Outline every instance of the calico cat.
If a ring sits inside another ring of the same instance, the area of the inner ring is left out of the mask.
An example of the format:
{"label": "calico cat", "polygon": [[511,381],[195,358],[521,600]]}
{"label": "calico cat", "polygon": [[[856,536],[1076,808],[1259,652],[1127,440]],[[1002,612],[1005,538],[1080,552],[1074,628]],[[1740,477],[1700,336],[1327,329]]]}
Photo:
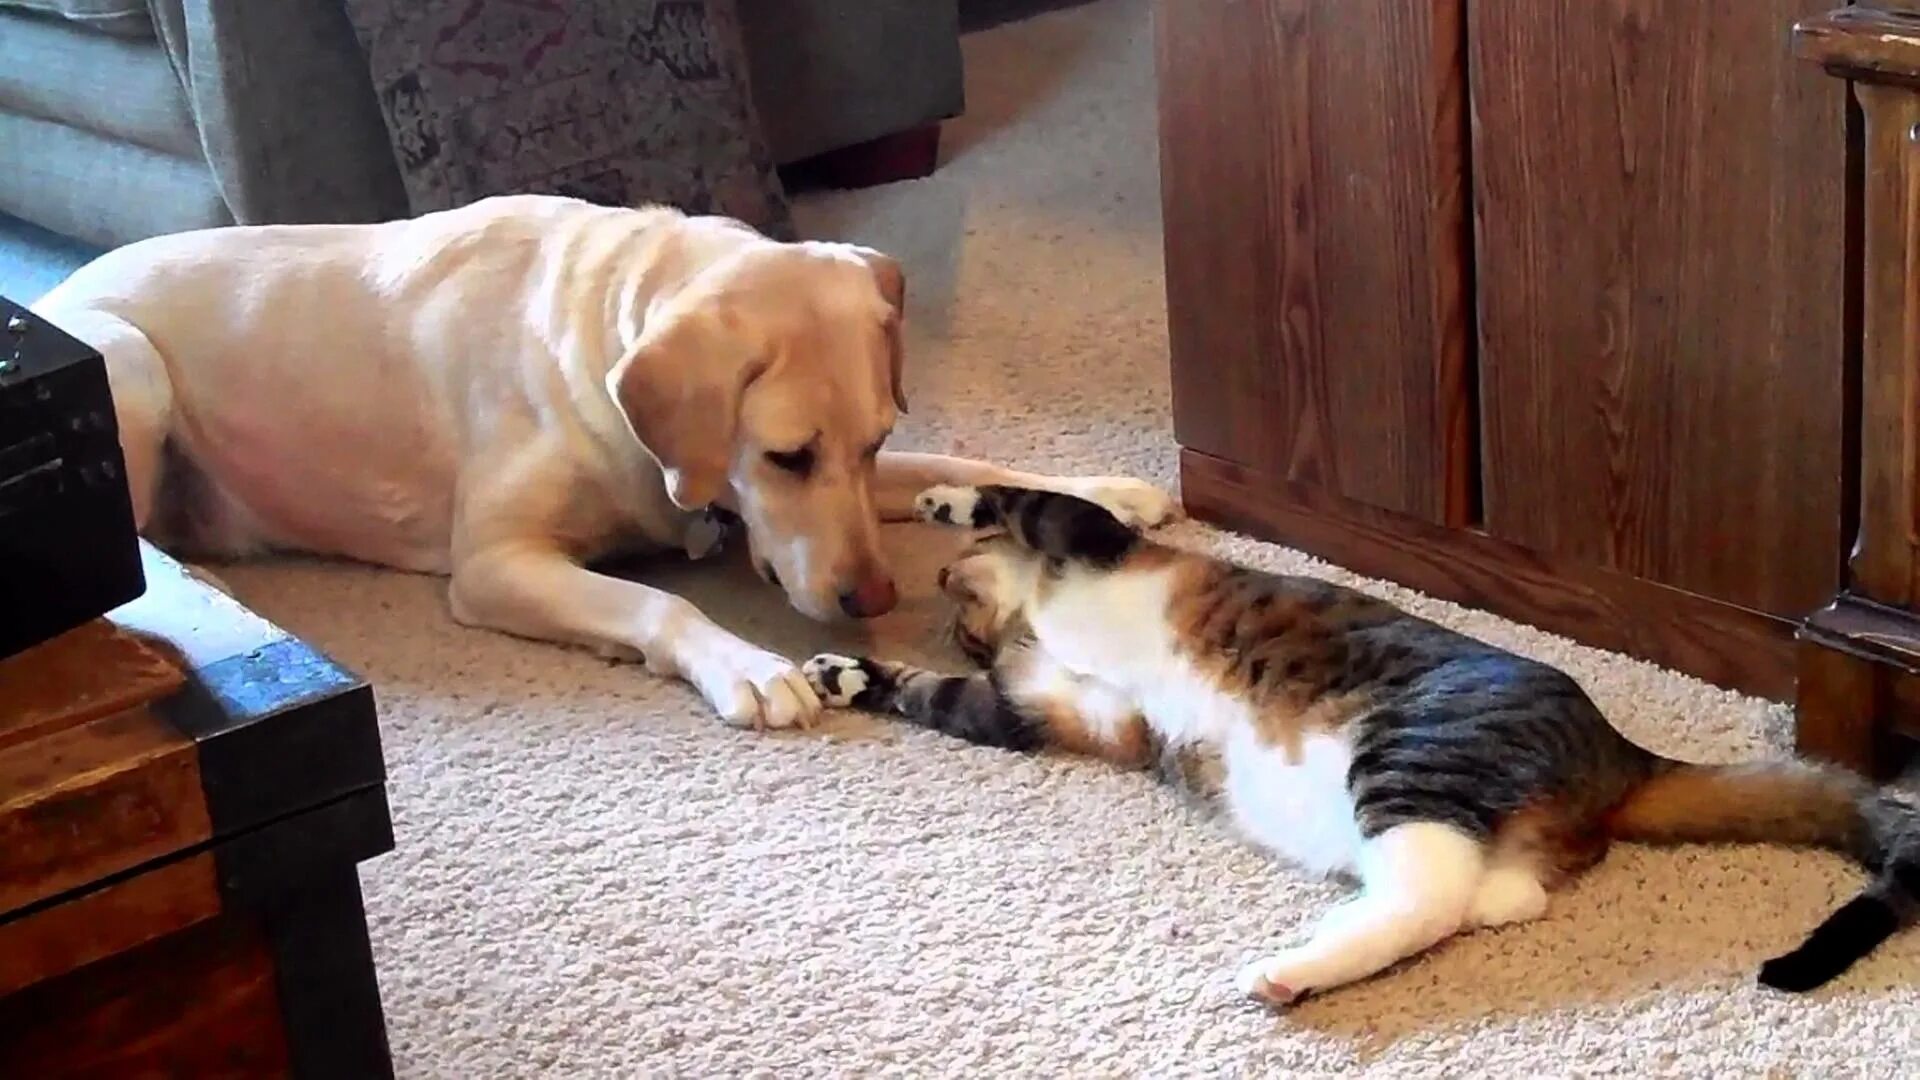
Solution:
{"label": "calico cat", "polygon": [[1831,848],[1853,856],[1875,876],[1865,890],[1829,916],[1799,948],[1762,966],[1762,984],[1802,992],[1831,980],[1920,914],[1920,804],[1840,770],[1795,760],[1708,767],[1662,758],[1623,737],[1569,675],[1405,613],[1385,601],[1319,580],[1263,573],[1147,540],[1092,503],[1048,492],[989,487],[932,489],[919,498],[922,518],[990,531],[940,573],[939,586],[957,605],[955,639],[987,672],[950,677],[873,659],[818,655],[804,669],[825,703],[889,713],[975,743],[1020,751],[1057,747],[1138,768],[1190,751],[1216,756],[1223,775],[1220,799],[1247,837],[1312,871],[1351,873],[1359,893],[1327,913],[1305,942],[1245,966],[1237,980],[1245,992],[1277,1006],[1367,977],[1462,931],[1541,918],[1552,889],[1598,862],[1611,841],[1777,843]]}

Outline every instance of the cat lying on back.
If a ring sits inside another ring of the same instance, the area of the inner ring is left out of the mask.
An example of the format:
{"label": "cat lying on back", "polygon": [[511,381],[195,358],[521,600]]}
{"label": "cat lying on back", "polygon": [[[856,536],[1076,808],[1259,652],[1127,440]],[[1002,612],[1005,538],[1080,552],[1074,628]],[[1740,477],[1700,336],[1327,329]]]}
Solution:
{"label": "cat lying on back", "polygon": [[1189,750],[1216,757],[1223,772],[1220,798],[1246,836],[1312,871],[1354,874],[1361,891],[1326,914],[1306,942],[1246,965],[1238,979],[1243,990],[1277,1006],[1367,977],[1462,931],[1541,918],[1551,889],[1598,862],[1612,840],[1663,842],[1745,841],[1828,847],[1850,854],[1876,875],[1865,891],[1832,914],[1799,948],[1762,966],[1764,985],[1801,992],[1828,982],[1920,914],[1920,808],[1843,771],[1793,760],[1724,767],[1688,765],[1652,754],[1618,734],[1569,675],[1407,614],[1379,599],[1314,579],[1269,574],[1159,545],[1132,532],[1098,506],[1068,496],[1008,488],[935,488],[919,498],[922,518],[991,531],[940,574],[940,588],[957,603],[956,640],[987,672],[949,677],[875,659],[817,656],[804,669],[825,704],[887,712],[975,743],[1022,751],[1058,747],[1138,768]]}

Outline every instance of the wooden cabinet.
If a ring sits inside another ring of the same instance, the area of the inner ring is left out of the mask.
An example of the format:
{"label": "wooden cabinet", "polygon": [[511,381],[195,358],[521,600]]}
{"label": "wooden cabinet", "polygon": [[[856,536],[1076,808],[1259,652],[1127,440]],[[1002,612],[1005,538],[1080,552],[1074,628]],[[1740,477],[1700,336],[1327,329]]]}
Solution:
{"label": "wooden cabinet", "polygon": [[1157,23],[1163,118],[1161,132],[1176,431],[1184,447],[1430,522],[1464,523],[1470,515],[1473,444],[1470,413],[1463,40],[1459,4],[1374,0],[1214,3],[1166,0]]}
{"label": "wooden cabinet", "polygon": [[1191,511],[1385,578],[1778,699],[1793,694],[1795,626],[1840,589],[1854,515],[1857,367],[1848,281],[1855,212],[1844,87],[1791,57],[1788,28],[1831,0],[1583,2],[1579,0],[1160,0],[1158,18],[1169,315],[1184,493]]}
{"label": "wooden cabinet", "polygon": [[1795,619],[1833,595],[1842,562],[1845,192],[1844,94],[1791,57],[1785,32],[1797,16],[1829,6],[1830,0],[1741,0],[1739,4],[1481,0],[1471,4],[1469,62],[1475,126],[1472,150],[1485,530],[1490,534],[1560,558],[1593,564],[1757,611]]}
{"label": "wooden cabinet", "polygon": [[1861,314],[1861,385],[1858,432],[1853,444],[1860,493],[1858,527],[1844,590],[1802,625],[1797,729],[1800,749],[1874,774],[1892,773],[1920,733],[1920,3],[1863,3],[1808,20],[1794,29],[1800,54],[1851,83],[1862,114],[1858,189],[1861,224],[1854,250]]}

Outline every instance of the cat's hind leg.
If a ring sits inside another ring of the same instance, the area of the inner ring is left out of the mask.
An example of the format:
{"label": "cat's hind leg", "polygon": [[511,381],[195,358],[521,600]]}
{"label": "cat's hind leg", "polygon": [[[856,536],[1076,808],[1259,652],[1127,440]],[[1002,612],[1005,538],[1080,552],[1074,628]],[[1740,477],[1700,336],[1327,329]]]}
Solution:
{"label": "cat's hind leg", "polygon": [[1485,842],[1454,826],[1431,822],[1414,822],[1395,826],[1364,842],[1358,858],[1361,894],[1327,912],[1306,943],[1249,963],[1240,972],[1238,984],[1243,991],[1272,1005],[1288,1005],[1305,996],[1366,978],[1471,926],[1475,901],[1487,876]]}
{"label": "cat's hind leg", "polygon": [[1468,918],[1469,928],[1489,928],[1536,920],[1544,915],[1548,905],[1548,894],[1538,874],[1533,868],[1522,865],[1502,865],[1497,863],[1487,869],[1475,894]]}

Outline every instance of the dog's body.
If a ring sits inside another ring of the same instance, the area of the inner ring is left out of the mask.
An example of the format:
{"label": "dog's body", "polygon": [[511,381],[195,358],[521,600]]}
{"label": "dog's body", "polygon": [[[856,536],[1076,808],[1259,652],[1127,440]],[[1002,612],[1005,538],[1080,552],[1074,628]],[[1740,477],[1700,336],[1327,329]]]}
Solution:
{"label": "dog's body", "polygon": [[932,484],[1019,483],[1076,492],[1146,525],[1173,514],[1165,494],[1132,480],[1036,478],[957,458],[878,452],[904,402],[899,381],[902,280],[891,259],[852,245],[774,243],[730,220],[608,208],[556,197],[509,196],[389,225],[236,227],[155,238],[96,259],[34,306],[39,313],[101,351],[108,363],[137,520],[147,535],[182,552],[232,556],[268,549],[305,551],[450,576],[455,617],[514,634],[642,655],[654,670],[684,676],[730,721],[780,727],[807,722],[820,703],[791,663],[723,632],[683,600],[644,585],[591,573],[581,564],[617,550],[700,548],[707,505],[732,508],[745,520],[756,566],[806,615],[880,615],[895,602],[877,542],[877,521],[911,517],[913,495]]}

